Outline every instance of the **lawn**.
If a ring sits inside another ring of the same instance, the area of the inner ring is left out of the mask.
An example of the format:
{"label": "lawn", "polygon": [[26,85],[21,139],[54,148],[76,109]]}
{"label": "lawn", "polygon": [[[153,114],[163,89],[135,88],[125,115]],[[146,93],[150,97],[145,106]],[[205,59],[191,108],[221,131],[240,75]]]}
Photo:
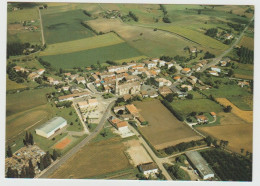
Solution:
{"label": "lawn", "polygon": [[78,10],[73,10],[69,11],[50,14],[45,14],[44,12],[45,10],[41,11],[42,13],[42,18],[45,38],[47,45],[50,44],[75,40],[94,36],[95,34],[90,30],[81,25],[81,21],[85,21],[90,19],[89,17],[84,14],[82,10],[76,9]]}
{"label": "lawn", "polygon": [[43,105],[47,103],[47,100],[45,96],[47,92],[48,93],[54,91],[54,88],[44,88],[42,89],[26,90],[19,93],[11,94],[7,94],[6,97],[6,115],[9,116],[16,113],[21,112],[26,110],[31,109],[38,106]]}
{"label": "lawn", "polygon": [[47,49],[40,53],[40,56],[44,56],[55,55],[70,53],[76,52],[103,47],[114,45],[124,42],[124,41],[115,34],[113,33],[110,33],[106,34],[82,39],[64,42],[48,45]]}
{"label": "lawn", "polygon": [[108,174],[117,171],[128,169],[132,167],[124,153],[125,147],[120,141],[122,139],[116,138],[111,138],[111,139],[99,141],[100,142],[93,142],[90,144],[85,146],[78,152],[68,160],[66,164],[64,164],[57,169],[53,174],[48,177],[51,178],[75,178],[81,179],[84,178],[90,178],[95,177],[101,175]]}
{"label": "lawn", "polygon": [[71,69],[74,67],[84,67],[89,66],[93,64],[97,64],[97,62],[103,63],[107,61],[108,60],[112,60],[116,61],[117,60],[129,58],[139,56],[141,55],[139,51],[133,48],[126,43],[121,43],[119,44],[103,47],[77,52],[65,54],[48,56],[42,56],[43,60],[48,61],[53,67],[57,69],[61,68],[66,69]]}
{"label": "lawn", "polygon": [[192,112],[198,112],[196,113],[203,112],[215,112],[217,113],[223,111],[222,107],[218,104],[208,99],[194,99],[190,100],[186,99],[187,100],[174,100],[171,104],[174,110],[175,110],[185,118],[186,116]]}
{"label": "lawn", "polygon": [[148,126],[138,128],[141,132],[149,142],[153,145],[155,149],[162,149],[167,147],[176,145],[182,142],[188,142],[192,140],[197,140],[202,139],[197,134],[190,129],[187,125],[181,122],[158,100],[152,100],[154,101],[138,102],[134,102],[140,113],[145,119],[145,120],[149,122]]}

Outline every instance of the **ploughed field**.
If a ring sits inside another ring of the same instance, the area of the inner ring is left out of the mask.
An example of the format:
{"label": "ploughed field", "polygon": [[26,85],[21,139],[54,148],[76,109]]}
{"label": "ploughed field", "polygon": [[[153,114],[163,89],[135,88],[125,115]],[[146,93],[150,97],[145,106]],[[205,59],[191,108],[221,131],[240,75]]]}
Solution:
{"label": "ploughed field", "polygon": [[195,133],[195,132],[186,125],[178,120],[158,99],[153,101],[141,102],[136,102],[134,103],[139,110],[140,114],[149,122],[149,126],[141,127],[139,128],[142,133],[149,142],[153,145],[155,149],[162,149],[167,147],[176,145],[183,142],[188,142],[194,140],[198,140],[202,138]]}

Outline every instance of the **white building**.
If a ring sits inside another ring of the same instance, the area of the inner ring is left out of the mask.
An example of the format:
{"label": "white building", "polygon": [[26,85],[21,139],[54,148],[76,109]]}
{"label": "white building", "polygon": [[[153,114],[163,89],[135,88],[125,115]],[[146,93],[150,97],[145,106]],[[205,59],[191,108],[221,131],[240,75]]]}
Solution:
{"label": "white building", "polygon": [[159,172],[157,165],[153,162],[149,162],[151,163],[147,163],[138,165],[139,170],[147,177],[149,177],[151,174],[151,176],[157,173],[158,173],[158,170]]}
{"label": "white building", "polygon": [[210,68],[212,69],[210,70],[218,72],[219,74],[221,71],[221,69],[215,66],[214,66]]}
{"label": "white building", "polygon": [[173,65],[173,63],[169,62],[166,63],[168,69],[170,69]]}
{"label": "white building", "polygon": [[149,69],[153,68],[157,66],[157,63],[152,61],[146,61],[144,62],[148,69]]}
{"label": "white building", "polygon": [[155,81],[157,86],[159,87],[166,86],[170,86],[172,84],[171,81],[168,80],[164,78],[156,78]]}
{"label": "white building", "polygon": [[63,128],[67,125],[67,121],[64,118],[60,117],[55,117],[53,118],[45,123],[46,124],[41,125],[40,127],[35,129],[36,133],[37,134],[43,137],[48,138],[54,134],[58,131]]}
{"label": "white building", "polygon": [[209,71],[209,75],[210,74],[214,76],[219,76],[218,72],[214,71]]}
{"label": "white building", "polygon": [[162,60],[160,60],[159,63],[159,67],[165,66],[166,62]]}

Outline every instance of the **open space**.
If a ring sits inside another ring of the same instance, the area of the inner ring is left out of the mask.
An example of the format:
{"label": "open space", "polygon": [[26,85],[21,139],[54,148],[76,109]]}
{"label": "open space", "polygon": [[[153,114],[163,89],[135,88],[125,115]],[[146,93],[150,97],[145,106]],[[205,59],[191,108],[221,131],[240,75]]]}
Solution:
{"label": "open space", "polygon": [[119,140],[119,138],[112,138],[107,140],[93,143],[85,146],[77,153],[68,160],[66,164],[63,165],[56,171],[49,178],[87,178],[117,171],[128,168],[132,168],[127,158],[124,153],[125,147]]}
{"label": "open space", "polygon": [[182,142],[188,142],[194,140],[198,140],[202,138],[199,136],[186,125],[178,120],[177,119],[158,99],[153,101],[141,102],[133,102],[139,110],[141,115],[149,122],[149,125],[145,127],[141,127],[140,130],[149,142],[157,149],[161,149],[178,144]]}

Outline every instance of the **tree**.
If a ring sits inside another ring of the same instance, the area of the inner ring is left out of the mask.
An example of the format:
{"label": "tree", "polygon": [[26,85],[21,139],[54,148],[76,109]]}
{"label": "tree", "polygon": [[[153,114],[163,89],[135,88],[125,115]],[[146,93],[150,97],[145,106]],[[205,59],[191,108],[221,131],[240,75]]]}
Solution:
{"label": "tree", "polygon": [[42,155],[40,158],[39,168],[41,171],[44,170],[45,166],[44,168],[44,161]]}
{"label": "tree", "polygon": [[212,137],[208,136],[205,138],[205,143],[206,141],[208,147],[209,146],[211,145],[213,141]]}
{"label": "tree", "polygon": [[241,154],[243,154],[244,150],[242,147],[240,150]]}
{"label": "tree", "polygon": [[8,145],[7,153],[7,157],[12,157],[12,151],[10,146]]}
{"label": "tree", "polygon": [[169,71],[172,73],[176,73],[177,71],[176,67],[175,66],[171,66],[173,67],[170,67]]}
{"label": "tree", "polygon": [[231,112],[232,108],[229,104],[228,106],[223,109],[225,111],[223,112],[229,113],[227,112]]}
{"label": "tree", "polygon": [[52,159],[55,161],[58,157],[58,153],[54,148],[53,153]]}
{"label": "tree", "polygon": [[187,158],[183,155],[181,155],[175,159],[177,160],[176,161],[181,163],[185,163],[184,162],[186,159]]}
{"label": "tree", "polygon": [[201,10],[198,10],[198,14],[201,14]]}
{"label": "tree", "polygon": [[187,99],[193,99],[193,94],[190,94],[190,92],[187,96],[186,95]]}
{"label": "tree", "polygon": [[172,102],[174,98],[172,93],[170,94],[168,94],[165,98],[168,102]]}
{"label": "tree", "polygon": [[23,166],[20,174],[20,178],[27,178],[26,169],[26,168],[27,167]]}
{"label": "tree", "polygon": [[29,168],[28,172],[29,170],[28,175],[29,173],[28,177],[30,178],[34,178],[35,174],[34,165],[33,167],[32,161],[30,158],[29,163]]}
{"label": "tree", "polygon": [[14,178],[14,172],[12,168],[10,167],[8,167],[6,175],[7,178]]}
{"label": "tree", "polygon": [[29,134],[29,138],[28,141],[30,145],[34,145],[34,141],[33,136],[30,132]]}

